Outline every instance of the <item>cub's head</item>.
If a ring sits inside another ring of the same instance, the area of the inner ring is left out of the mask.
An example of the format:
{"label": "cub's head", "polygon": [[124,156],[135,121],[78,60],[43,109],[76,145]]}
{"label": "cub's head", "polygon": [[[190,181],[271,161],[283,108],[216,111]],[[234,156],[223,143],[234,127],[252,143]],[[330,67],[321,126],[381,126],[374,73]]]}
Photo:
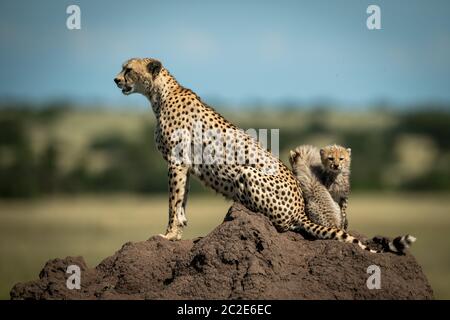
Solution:
{"label": "cub's head", "polygon": [[351,158],[351,149],[336,145],[331,145],[323,148],[320,151],[321,160],[325,170],[333,172],[340,172],[343,170],[350,168]]}
{"label": "cub's head", "polygon": [[143,94],[151,90],[155,80],[162,68],[161,62],[155,59],[147,58],[139,59],[141,58],[134,58],[125,62],[122,66],[122,70],[114,79],[114,81],[121,90],[123,94],[127,95],[135,92]]}

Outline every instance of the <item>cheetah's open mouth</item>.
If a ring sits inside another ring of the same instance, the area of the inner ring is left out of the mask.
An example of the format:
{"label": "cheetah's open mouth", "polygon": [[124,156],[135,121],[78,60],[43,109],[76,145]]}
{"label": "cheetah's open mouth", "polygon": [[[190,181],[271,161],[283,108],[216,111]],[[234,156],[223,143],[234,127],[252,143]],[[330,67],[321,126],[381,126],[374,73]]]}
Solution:
{"label": "cheetah's open mouth", "polygon": [[122,93],[124,94],[128,94],[132,92],[133,88],[133,87],[125,85],[122,88]]}
{"label": "cheetah's open mouth", "polygon": [[123,94],[127,95],[133,92],[134,90],[134,86],[126,85],[128,84],[118,81],[115,80],[117,87],[121,90]]}

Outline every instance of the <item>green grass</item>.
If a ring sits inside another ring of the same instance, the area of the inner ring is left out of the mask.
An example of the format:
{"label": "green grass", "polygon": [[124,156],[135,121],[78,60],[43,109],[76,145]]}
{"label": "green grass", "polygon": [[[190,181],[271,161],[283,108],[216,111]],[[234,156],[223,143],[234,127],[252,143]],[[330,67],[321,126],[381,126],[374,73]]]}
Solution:
{"label": "green grass", "polygon": [[[105,196],[59,197],[25,202],[0,201],[0,299],[9,299],[9,291],[15,283],[36,279],[45,262],[50,258],[83,255],[90,266],[95,266],[104,258],[114,253],[126,241],[141,241],[164,231],[167,221],[167,199],[163,196],[136,197],[131,195]],[[428,277],[435,292],[436,298],[450,299],[450,200],[447,194],[438,195],[424,194],[356,194],[351,197],[349,208],[350,229],[359,231],[370,236],[377,234],[392,236],[408,233],[415,235],[418,239],[412,250]],[[184,238],[190,238],[205,235],[222,221],[230,204],[219,196],[211,197],[193,196],[189,199],[187,211],[189,224],[185,231]]]}

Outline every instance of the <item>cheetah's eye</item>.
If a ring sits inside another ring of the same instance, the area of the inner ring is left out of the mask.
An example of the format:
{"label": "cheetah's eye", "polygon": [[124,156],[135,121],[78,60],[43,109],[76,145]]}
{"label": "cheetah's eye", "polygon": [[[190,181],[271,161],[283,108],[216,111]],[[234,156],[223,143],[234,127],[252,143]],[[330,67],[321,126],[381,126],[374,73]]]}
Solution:
{"label": "cheetah's eye", "polygon": [[328,160],[333,161],[335,159],[332,157],[328,157]]}
{"label": "cheetah's eye", "polygon": [[345,159],[342,157],[340,157],[340,160],[343,161]]}

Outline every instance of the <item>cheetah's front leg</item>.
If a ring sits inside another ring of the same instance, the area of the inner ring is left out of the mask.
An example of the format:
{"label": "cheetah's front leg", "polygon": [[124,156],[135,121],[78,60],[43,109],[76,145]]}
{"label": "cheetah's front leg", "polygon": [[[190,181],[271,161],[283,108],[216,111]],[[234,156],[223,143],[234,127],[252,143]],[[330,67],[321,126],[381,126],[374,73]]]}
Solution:
{"label": "cheetah's front leg", "polygon": [[187,166],[183,165],[170,164],[169,167],[169,221],[165,236],[164,234],[160,236],[170,240],[180,240],[182,235],[183,227],[187,225],[187,220],[185,216],[185,209],[188,186],[188,176],[189,174]]}

